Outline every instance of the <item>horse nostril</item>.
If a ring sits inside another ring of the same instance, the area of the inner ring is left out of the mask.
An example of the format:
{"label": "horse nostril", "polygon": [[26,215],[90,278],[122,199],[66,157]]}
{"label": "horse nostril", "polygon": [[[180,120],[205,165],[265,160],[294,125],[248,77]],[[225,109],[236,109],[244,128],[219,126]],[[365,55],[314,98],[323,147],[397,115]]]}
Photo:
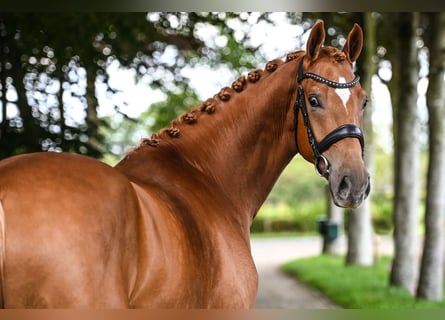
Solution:
{"label": "horse nostril", "polygon": [[364,196],[365,198],[370,194],[371,188],[370,176],[368,175],[367,183],[366,188],[365,194]]}
{"label": "horse nostril", "polygon": [[346,199],[349,197],[351,190],[351,181],[349,177],[348,176],[344,176],[339,185],[338,190],[338,196],[342,199]]}

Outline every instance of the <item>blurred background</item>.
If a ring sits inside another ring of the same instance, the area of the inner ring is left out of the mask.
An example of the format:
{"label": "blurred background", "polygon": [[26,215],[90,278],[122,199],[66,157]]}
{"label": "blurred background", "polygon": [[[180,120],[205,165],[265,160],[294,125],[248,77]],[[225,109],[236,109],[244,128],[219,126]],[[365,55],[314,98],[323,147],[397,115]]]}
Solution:
{"label": "blurred background", "polygon": [[365,112],[366,162],[372,176],[372,193],[367,202],[357,210],[341,210],[331,204],[324,179],[316,177],[313,166],[296,156],[285,170],[251,226],[253,237],[272,236],[318,235],[324,240],[321,253],[339,255],[340,240],[346,241],[346,250],[340,260],[342,265],[371,267],[381,262],[378,245],[381,238],[390,238],[394,248],[392,256],[386,260],[384,285],[404,289],[412,299],[443,302],[445,181],[445,98],[444,89],[445,47],[445,13],[386,13],[372,12],[350,13],[247,12],[231,13],[227,12],[73,13],[12,13],[0,12],[0,159],[23,153],[44,151],[81,153],[113,165],[143,138],[168,125],[171,120],[211,96],[243,74],[264,66],[268,60],[285,57],[288,52],[304,49],[310,29],[317,19],[325,20],[326,44],[341,48],[354,23],[361,25],[364,32],[364,48],[355,68],[371,99]]}

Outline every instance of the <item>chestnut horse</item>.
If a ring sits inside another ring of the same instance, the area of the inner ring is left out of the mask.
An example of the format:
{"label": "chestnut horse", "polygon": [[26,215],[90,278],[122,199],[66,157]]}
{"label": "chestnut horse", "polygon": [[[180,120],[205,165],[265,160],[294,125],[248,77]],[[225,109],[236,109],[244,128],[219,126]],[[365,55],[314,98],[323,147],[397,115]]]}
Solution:
{"label": "chestnut horse", "polygon": [[0,258],[1,306],[8,308],[248,308],[254,306],[257,289],[257,273],[250,251],[249,226],[283,169],[298,152],[307,160],[313,162],[318,172],[328,180],[333,199],[338,206],[357,207],[369,192],[369,177],[363,162],[362,114],[367,98],[353,72],[353,64],[361,53],[363,38],[361,27],[354,25],[342,50],[323,46],[325,35],[323,22],[319,21],[313,26],[305,51],[291,52],[284,61],[278,59],[268,62],[264,70],[256,70],[241,78],[198,107],[172,121],[171,126],[144,140],[114,167],[84,156],[62,153],[40,153],[17,156],[0,161]]}

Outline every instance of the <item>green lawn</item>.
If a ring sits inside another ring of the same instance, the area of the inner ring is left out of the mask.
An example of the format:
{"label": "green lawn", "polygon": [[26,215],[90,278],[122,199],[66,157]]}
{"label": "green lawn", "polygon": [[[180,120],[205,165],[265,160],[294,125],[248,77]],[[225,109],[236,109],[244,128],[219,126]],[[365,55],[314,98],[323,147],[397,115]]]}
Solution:
{"label": "green lawn", "polygon": [[340,256],[323,255],[315,257],[300,259],[289,262],[281,267],[286,272],[296,276],[297,278],[311,286],[317,288],[336,303],[345,308],[360,309],[441,309],[445,308],[445,301],[440,302],[416,301],[406,290],[388,286],[388,281],[390,266],[390,258],[386,257],[381,259],[374,267],[345,266],[344,261],[344,257]]}

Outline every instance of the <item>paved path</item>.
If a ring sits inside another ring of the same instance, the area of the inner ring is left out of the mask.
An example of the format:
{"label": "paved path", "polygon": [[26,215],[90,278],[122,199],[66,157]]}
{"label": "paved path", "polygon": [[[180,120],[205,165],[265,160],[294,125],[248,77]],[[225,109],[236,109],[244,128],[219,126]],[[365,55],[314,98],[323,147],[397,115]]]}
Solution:
{"label": "paved path", "polygon": [[[259,275],[259,290],[256,303],[255,308],[286,309],[332,309],[341,308],[332,302],[318,291],[308,287],[302,283],[283,273],[279,270],[279,266],[285,262],[293,259],[319,255],[322,248],[322,239],[315,236],[313,237],[277,238],[267,239],[251,239],[252,253]],[[384,248],[379,248],[381,252],[390,253],[392,248],[388,238],[383,241]],[[346,239],[342,238],[341,243],[342,252],[346,250]]]}

